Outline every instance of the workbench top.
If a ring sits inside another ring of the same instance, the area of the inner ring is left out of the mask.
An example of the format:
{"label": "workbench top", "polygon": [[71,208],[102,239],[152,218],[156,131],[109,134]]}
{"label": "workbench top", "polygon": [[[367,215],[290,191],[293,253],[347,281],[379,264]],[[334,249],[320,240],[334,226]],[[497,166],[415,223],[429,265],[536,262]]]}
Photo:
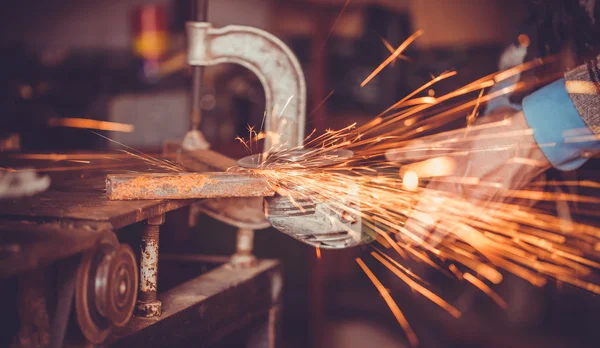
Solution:
{"label": "workbench top", "polygon": [[111,201],[106,198],[105,182],[107,173],[116,173],[166,171],[123,153],[68,154],[70,159],[53,160],[32,158],[25,154],[5,154],[0,157],[0,168],[7,170],[18,170],[22,168],[35,168],[39,173],[49,175],[51,179],[51,185],[48,190],[34,196],[25,198],[0,200],[0,274],[2,278],[76,253],[91,247],[98,237],[99,233],[116,230],[126,226],[191,204],[195,200],[151,200]]}
{"label": "workbench top", "polygon": [[[35,168],[51,177],[51,186],[48,191],[26,198],[0,201],[0,218],[46,220],[63,220],[67,219],[87,221],[91,223],[108,223],[114,230],[147,218],[191,204],[193,200],[157,200],[111,201],[106,198],[106,175],[111,173],[150,172],[157,169],[132,157],[131,159],[117,157],[117,159],[100,159],[92,160],[87,164],[62,161],[58,163],[46,161],[34,161],[21,162],[19,167]],[[6,163],[14,164],[15,160],[4,162],[0,160],[0,167],[7,168]],[[158,172],[166,170],[158,168]]]}

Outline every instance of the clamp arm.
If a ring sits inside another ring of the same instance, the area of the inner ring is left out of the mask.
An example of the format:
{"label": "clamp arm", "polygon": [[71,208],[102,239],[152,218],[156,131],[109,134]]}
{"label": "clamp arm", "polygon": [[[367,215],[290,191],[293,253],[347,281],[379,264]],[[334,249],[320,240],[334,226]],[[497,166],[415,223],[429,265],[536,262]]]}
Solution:
{"label": "clamp arm", "polygon": [[265,31],[247,26],[231,25],[221,28],[213,28],[212,24],[204,22],[187,22],[187,29],[189,45],[188,52],[188,63],[193,66],[208,66],[223,63],[235,63],[245,67],[257,75],[265,90],[266,113],[265,128],[266,138],[263,152],[278,151],[303,146],[305,127],[306,99],[306,86],[302,69],[297,59],[290,49],[280,39]]}

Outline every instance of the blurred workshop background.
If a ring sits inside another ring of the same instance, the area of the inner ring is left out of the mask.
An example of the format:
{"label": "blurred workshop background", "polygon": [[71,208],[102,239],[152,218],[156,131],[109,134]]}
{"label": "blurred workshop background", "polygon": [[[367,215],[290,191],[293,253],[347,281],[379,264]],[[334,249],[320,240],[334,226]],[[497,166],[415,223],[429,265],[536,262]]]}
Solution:
{"label": "blurred workshop background", "polygon": [[[0,15],[0,150],[63,151],[118,148],[116,144],[87,131],[85,120],[109,121],[133,125],[135,132],[99,131],[102,135],[142,151],[160,150],[166,140],[183,137],[189,126],[191,72],[185,61],[185,21],[190,19],[191,0],[24,0],[4,2]],[[207,18],[217,26],[244,24],[267,30],[283,40],[299,58],[306,76],[308,93],[307,130],[343,127],[353,122],[363,123],[441,72],[457,69],[458,75],[428,92],[432,95],[448,91],[497,70],[500,53],[528,29],[524,0],[211,0]],[[541,347],[596,346],[600,339],[595,319],[600,311],[600,301],[588,293],[554,284],[541,289],[509,276],[497,291],[510,303],[506,312],[475,290],[467,290],[433,274],[427,280],[466,314],[458,321],[415,293],[374,264],[425,347]],[[317,256],[315,250],[271,229],[256,232],[255,249],[257,257],[283,259],[285,280],[283,330],[284,347],[407,347],[405,336],[379,294],[353,261],[362,250],[323,251]],[[207,68],[201,99],[203,114],[201,130],[216,151],[238,159],[248,153],[235,137],[248,137],[248,125],[260,126],[264,112],[264,90],[255,75],[239,66],[221,65]],[[213,254],[232,254],[236,230],[204,216],[195,231],[174,237],[192,251]],[[406,60],[397,60],[363,89],[359,83],[417,28],[426,33],[405,51]],[[169,236],[161,246],[169,250]]]}

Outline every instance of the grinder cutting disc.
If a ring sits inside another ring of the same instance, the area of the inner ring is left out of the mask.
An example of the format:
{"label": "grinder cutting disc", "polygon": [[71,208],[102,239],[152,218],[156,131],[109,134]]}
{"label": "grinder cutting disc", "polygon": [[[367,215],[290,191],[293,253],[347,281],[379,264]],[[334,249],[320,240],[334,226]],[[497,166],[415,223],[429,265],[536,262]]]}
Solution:
{"label": "grinder cutting disc", "polygon": [[[362,231],[360,212],[360,203],[358,197],[358,187],[350,184],[345,193],[329,201],[320,201],[302,196],[303,187],[287,188],[299,194],[293,200],[286,196],[277,195],[265,198],[263,202],[264,213],[271,225],[281,232],[285,233],[302,242],[317,247],[333,249],[345,248],[369,242],[371,238]],[[336,150],[324,153],[315,159],[311,149],[303,149],[270,154],[265,158],[261,155],[255,155],[243,158],[238,163],[241,167],[268,170],[283,166],[290,171],[290,175],[301,175],[303,170],[307,170],[334,165],[348,160],[354,154],[348,150]]]}
{"label": "grinder cutting disc", "polygon": [[[303,169],[327,166],[342,162],[352,157],[353,151],[343,149],[333,150],[322,153],[322,149],[298,149],[287,151],[270,153],[266,155],[261,154],[257,154],[245,157],[238,161],[238,166],[253,169],[267,169],[276,168],[284,165],[289,168],[293,168],[295,165],[299,169]],[[317,158],[312,154],[316,151],[321,152]]]}

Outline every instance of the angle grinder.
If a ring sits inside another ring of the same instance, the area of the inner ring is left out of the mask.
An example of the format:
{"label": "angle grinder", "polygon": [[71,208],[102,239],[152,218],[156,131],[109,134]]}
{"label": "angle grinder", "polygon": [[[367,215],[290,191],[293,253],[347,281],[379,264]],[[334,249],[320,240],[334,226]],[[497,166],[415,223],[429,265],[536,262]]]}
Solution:
{"label": "angle grinder", "polygon": [[[349,185],[344,192],[337,197],[326,200],[311,197],[307,189],[299,185],[291,187],[286,186],[286,190],[292,194],[288,195],[276,194],[263,200],[263,209],[266,218],[274,228],[306,244],[326,249],[341,249],[367,243],[372,240],[371,236],[363,231],[360,213],[360,202],[358,196],[358,187],[354,185]],[[316,158],[311,152],[316,150],[303,149],[274,153],[270,153],[265,159],[261,153],[240,159],[237,164],[241,167],[248,169],[275,170],[285,167],[286,175],[303,175],[317,169],[335,165],[347,160],[354,154],[348,150],[334,150],[322,153]]]}

